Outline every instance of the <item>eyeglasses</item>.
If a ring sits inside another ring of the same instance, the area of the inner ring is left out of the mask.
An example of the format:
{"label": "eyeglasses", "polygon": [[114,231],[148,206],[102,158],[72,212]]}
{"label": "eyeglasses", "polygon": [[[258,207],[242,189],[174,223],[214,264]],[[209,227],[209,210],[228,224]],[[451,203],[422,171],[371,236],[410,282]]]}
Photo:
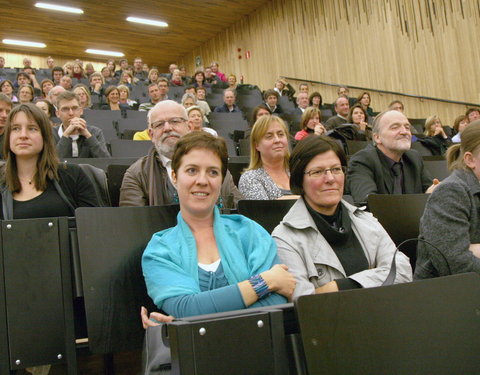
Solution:
{"label": "eyeglasses", "polygon": [[318,178],[326,176],[329,171],[333,176],[344,175],[346,172],[346,167],[342,166],[341,167],[339,166],[340,167],[335,167],[324,169],[316,169],[304,172],[304,174],[308,175],[313,178]]}
{"label": "eyeglasses", "polygon": [[178,118],[174,118],[164,121],[159,121],[151,124],[151,128],[154,130],[160,129],[159,130],[163,129],[166,124],[167,123],[171,125],[169,126],[176,127],[188,120],[181,118],[176,117]]}
{"label": "eyeglasses", "polygon": [[81,108],[78,106],[73,106],[71,107],[64,107],[60,108],[60,111],[65,114],[69,113],[71,111],[75,112],[79,110]]}

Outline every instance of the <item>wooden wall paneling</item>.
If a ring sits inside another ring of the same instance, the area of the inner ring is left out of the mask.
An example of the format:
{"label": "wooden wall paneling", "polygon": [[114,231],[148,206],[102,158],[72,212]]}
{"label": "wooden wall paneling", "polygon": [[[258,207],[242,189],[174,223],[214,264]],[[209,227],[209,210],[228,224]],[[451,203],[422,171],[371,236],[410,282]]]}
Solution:
{"label": "wooden wall paneling", "polygon": [[[468,102],[480,102],[480,71],[476,69],[480,56],[477,46],[480,35],[480,21],[478,1],[446,0],[389,0],[374,2],[359,0],[338,1],[330,0],[273,0],[221,33],[216,37],[180,58],[188,66],[192,66],[195,55],[209,56],[206,60],[216,59],[222,64],[223,70],[245,76],[246,80],[265,89],[272,87],[279,75],[304,79],[366,87]],[[410,117],[426,117],[433,113],[439,114],[445,123],[453,123],[454,118],[465,110],[465,106],[399,97],[405,102]],[[372,93],[373,109],[383,108],[393,99],[392,95]],[[325,102],[332,102],[336,96],[336,88],[324,87],[320,88]],[[243,53],[249,49],[253,57],[246,61]],[[236,47],[242,48],[242,60],[237,59]]]}

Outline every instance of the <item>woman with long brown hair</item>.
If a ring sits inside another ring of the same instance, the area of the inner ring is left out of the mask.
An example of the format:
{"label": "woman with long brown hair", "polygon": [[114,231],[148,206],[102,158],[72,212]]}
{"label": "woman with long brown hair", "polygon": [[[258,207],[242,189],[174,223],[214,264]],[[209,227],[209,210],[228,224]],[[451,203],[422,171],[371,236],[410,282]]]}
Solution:
{"label": "woman with long brown hair", "polygon": [[48,118],[44,112],[33,104],[18,104],[10,113],[5,128],[3,152],[5,161],[0,168],[0,185],[2,209],[1,218],[7,220],[25,218],[68,216],[74,216],[75,208],[82,206],[98,206],[98,202],[93,185],[81,168],[75,165],[65,165],[59,166],[59,162],[51,126]]}

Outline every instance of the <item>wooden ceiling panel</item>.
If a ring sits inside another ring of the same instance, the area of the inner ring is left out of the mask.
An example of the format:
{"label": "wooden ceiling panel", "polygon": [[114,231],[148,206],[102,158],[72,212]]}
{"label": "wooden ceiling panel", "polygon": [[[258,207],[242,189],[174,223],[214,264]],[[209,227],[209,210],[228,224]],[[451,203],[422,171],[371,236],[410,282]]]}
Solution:
{"label": "wooden ceiling panel", "polygon": [[[127,0],[105,1],[83,0],[43,0],[41,1],[82,8],[85,14],[79,15],[48,11],[34,7],[35,0],[22,0],[10,1],[0,0],[0,39],[21,39],[47,43],[46,49],[29,49],[13,47],[0,43],[1,50],[28,51],[37,54],[53,55],[84,59],[101,58],[86,54],[84,49],[91,48],[121,51],[132,64],[135,56],[141,56],[148,65],[156,65],[162,68],[212,38],[226,28],[271,0],[184,0],[180,2],[161,0],[143,0],[137,1]],[[161,28],[131,23],[125,20],[127,16],[134,16],[162,20],[169,24],[169,28]]]}

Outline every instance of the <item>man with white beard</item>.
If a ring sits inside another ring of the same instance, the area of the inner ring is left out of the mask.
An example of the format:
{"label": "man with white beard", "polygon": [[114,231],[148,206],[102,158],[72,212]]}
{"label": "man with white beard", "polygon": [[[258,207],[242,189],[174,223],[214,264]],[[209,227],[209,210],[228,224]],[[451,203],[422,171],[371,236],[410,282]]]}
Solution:
{"label": "man with white beard", "polygon": [[[171,179],[171,160],[176,144],[180,137],[190,132],[191,128],[185,108],[172,100],[165,100],[156,104],[148,113],[148,129],[153,145],[148,154],[131,165],[125,173],[120,191],[120,206],[154,206],[175,203],[176,189]],[[220,195],[224,203],[224,208],[230,208],[229,203],[236,204],[242,197],[235,185],[231,175],[228,171],[223,182]]]}

